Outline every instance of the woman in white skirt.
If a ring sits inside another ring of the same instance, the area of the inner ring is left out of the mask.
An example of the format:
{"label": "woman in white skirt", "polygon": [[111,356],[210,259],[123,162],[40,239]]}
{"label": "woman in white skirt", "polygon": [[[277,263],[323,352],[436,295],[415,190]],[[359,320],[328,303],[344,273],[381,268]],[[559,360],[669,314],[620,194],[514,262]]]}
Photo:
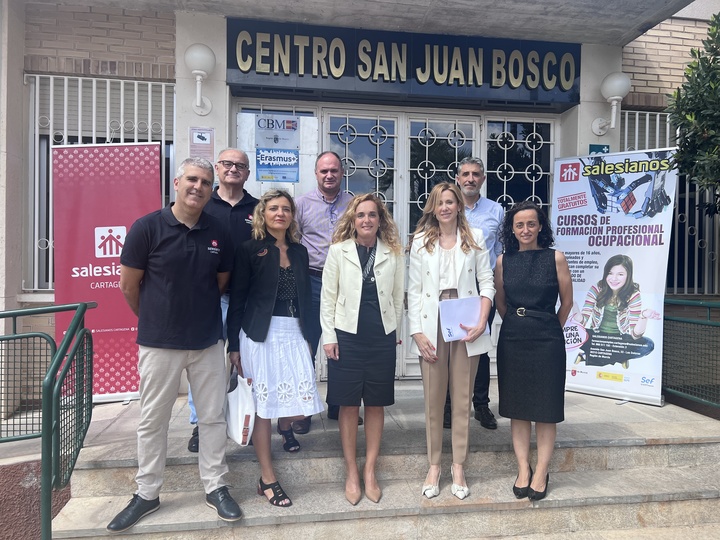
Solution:
{"label": "woman in white skirt", "polygon": [[299,242],[295,221],[295,205],[291,196],[283,190],[271,190],[263,195],[254,211],[252,238],[237,247],[230,289],[231,293],[228,315],[228,347],[230,360],[242,376],[252,380],[256,407],[256,417],[252,439],[261,470],[257,493],[265,496],[272,505],[286,507],[293,503],[280,486],[273,469],[270,446],[272,418],[278,418],[277,430],[283,437],[283,448],[290,453],[301,449],[291,430],[291,422],[323,411],[324,407],[316,389],[315,374],[304,329],[310,304],[310,290],[307,249]]}

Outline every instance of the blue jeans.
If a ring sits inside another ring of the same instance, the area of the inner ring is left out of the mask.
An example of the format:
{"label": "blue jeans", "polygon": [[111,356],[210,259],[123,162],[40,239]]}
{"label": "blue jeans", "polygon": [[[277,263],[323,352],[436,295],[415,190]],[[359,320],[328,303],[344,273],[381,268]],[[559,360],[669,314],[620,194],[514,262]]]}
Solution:
{"label": "blue jeans", "polygon": [[[223,328],[223,340],[227,340],[227,315],[229,303],[229,294],[227,292],[221,296],[221,305]],[[190,411],[189,423],[197,425],[198,419],[190,385],[188,388],[188,404]]]}

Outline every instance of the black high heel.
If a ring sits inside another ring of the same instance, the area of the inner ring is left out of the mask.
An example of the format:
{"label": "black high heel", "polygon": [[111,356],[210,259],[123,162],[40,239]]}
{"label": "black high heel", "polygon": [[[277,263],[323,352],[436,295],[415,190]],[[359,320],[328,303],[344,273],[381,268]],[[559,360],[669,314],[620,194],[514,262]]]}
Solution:
{"label": "black high heel", "polygon": [[528,486],[528,499],[536,501],[543,500],[541,499],[545,498],[548,490],[549,480],[549,472],[546,476],[546,482],[545,489],[541,492],[536,491]]}
{"label": "black high heel", "polygon": [[[520,499],[528,497],[528,493],[530,484],[532,480],[533,474],[532,466],[530,468],[530,477],[527,486],[523,487],[519,487],[514,484],[513,487],[513,492],[516,498]],[[519,478],[519,474],[517,475],[515,483],[517,483],[517,479]]]}

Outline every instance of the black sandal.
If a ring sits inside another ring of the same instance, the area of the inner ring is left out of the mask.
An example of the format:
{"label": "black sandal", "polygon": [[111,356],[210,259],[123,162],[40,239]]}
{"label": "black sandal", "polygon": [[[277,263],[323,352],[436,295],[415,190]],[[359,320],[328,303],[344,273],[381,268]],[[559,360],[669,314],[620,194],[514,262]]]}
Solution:
{"label": "black sandal", "polygon": [[293,432],[292,427],[287,430],[281,430],[279,422],[277,426],[277,431],[284,439],[283,448],[286,452],[293,453],[300,451],[300,445],[295,437]]}
{"label": "black sandal", "polygon": [[[273,497],[268,499],[268,502],[272,505],[278,507],[288,507],[292,506],[292,502],[277,481],[271,484],[265,484],[262,479],[262,477],[260,477],[257,490],[258,495],[267,497],[265,493],[265,490],[271,489],[273,493]],[[280,504],[284,500],[288,500],[288,504]]]}

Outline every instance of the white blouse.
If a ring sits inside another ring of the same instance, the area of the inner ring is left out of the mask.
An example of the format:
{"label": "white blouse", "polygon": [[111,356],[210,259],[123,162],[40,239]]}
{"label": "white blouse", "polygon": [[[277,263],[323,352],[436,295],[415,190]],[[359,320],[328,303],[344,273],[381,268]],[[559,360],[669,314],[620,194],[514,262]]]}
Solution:
{"label": "white blouse", "polygon": [[458,280],[455,265],[455,252],[458,247],[457,242],[456,245],[449,249],[445,249],[438,245],[440,251],[439,280],[439,292],[446,289],[457,289],[458,285]]}

